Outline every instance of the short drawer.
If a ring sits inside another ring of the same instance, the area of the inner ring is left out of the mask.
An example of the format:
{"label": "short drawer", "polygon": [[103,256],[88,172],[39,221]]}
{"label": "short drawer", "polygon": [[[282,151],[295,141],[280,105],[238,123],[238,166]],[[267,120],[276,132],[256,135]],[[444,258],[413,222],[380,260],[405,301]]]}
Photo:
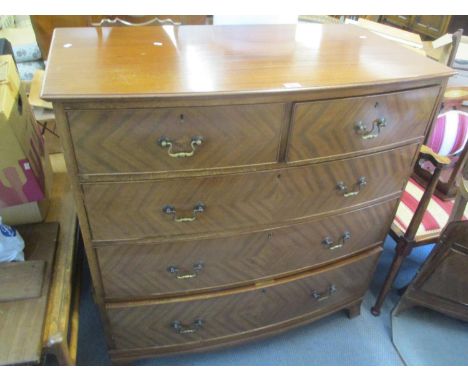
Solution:
{"label": "short drawer", "polygon": [[392,200],[387,202],[348,213],[286,227],[216,239],[197,240],[156,244],[107,246],[96,248],[98,259],[107,300],[141,299],[214,290],[243,285],[307,270],[343,258],[363,249],[380,244],[386,235],[398,200]]}
{"label": "short drawer", "polygon": [[287,162],[297,162],[368,151],[375,148],[384,147],[423,137],[426,129],[440,89],[439,86],[421,89],[380,95],[298,103],[294,105],[287,155]]}
{"label": "short drawer", "polygon": [[79,173],[87,174],[158,172],[230,167],[272,163],[277,162],[282,123],[285,109],[283,104],[269,104],[148,109],[82,110],[73,110],[67,112]]}
{"label": "short drawer", "polygon": [[291,324],[314,316],[324,315],[326,312],[362,298],[368,285],[378,257],[378,251],[373,251],[312,273],[281,280],[257,289],[253,288],[216,294],[207,296],[201,295],[192,299],[166,300],[143,304],[120,304],[116,307],[106,309],[116,349],[162,348],[168,349],[187,344],[194,350],[197,346],[207,346],[210,342],[235,340],[235,338],[253,336],[273,330],[278,326]]}
{"label": "short drawer", "polygon": [[343,209],[356,207],[401,192],[408,175],[418,145],[409,145],[400,148],[356,158],[283,169],[236,174],[120,183],[85,183],[82,187],[93,240],[97,241],[110,240],[143,239],[155,237],[170,237],[189,234],[205,234],[256,227],[307,218],[321,214],[339,213]]}

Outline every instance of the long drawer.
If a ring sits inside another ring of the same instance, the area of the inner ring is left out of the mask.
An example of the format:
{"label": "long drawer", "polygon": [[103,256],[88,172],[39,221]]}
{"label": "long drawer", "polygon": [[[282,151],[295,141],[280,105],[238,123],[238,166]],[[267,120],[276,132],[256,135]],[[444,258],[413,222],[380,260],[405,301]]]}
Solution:
{"label": "long drawer", "polygon": [[124,349],[159,348],[168,350],[179,346],[190,345],[194,348],[205,346],[211,342],[233,340],[237,337],[255,336],[265,331],[271,331],[276,326],[285,325],[311,317],[322,315],[326,312],[350,302],[359,300],[364,294],[378,258],[378,251],[371,251],[362,255],[329,267],[322,268],[314,272],[281,281],[271,285],[255,289],[249,288],[224,294],[220,293],[209,296],[203,295],[195,299],[161,300],[152,303],[126,306],[122,305],[107,309],[112,335],[116,349]]}
{"label": "long drawer", "polygon": [[309,222],[276,229],[222,238],[140,245],[115,245],[96,248],[106,299],[111,300],[139,299],[200,292],[237,286],[270,278],[278,277],[320,266],[345,257],[382,242],[387,232],[389,223],[396,206],[397,200],[393,200],[355,211]]}
{"label": "long drawer", "polygon": [[287,162],[298,162],[322,158],[327,158],[352,153],[364,153],[369,150],[396,144],[423,137],[429,121],[440,87],[432,87],[395,93],[321,101],[296,103],[294,107],[287,156]]}
{"label": "long drawer", "polygon": [[67,112],[79,173],[91,174],[158,172],[229,167],[272,163],[277,162],[285,108],[283,103],[269,104],[178,108],[101,110],[73,110]]}
{"label": "long drawer", "polygon": [[165,237],[177,235],[223,232],[227,230],[245,229],[267,224],[290,221],[325,213],[338,213],[341,209],[355,207],[401,191],[408,176],[417,145],[408,145],[401,148],[360,157],[318,164],[267,171],[204,177],[197,177],[124,183],[88,183],[82,185],[93,241],[139,239],[151,237]]}

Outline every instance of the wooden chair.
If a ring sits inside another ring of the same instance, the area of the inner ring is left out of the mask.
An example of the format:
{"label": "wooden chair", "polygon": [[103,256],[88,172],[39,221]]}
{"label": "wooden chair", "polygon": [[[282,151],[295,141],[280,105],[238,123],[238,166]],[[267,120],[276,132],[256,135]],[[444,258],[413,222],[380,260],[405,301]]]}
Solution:
{"label": "wooden chair", "polygon": [[424,50],[427,56],[432,59],[450,67],[454,67],[455,58],[457,54],[458,48],[463,36],[463,29],[459,29],[451,35],[445,35],[433,41],[424,41],[423,44]]}
{"label": "wooden chair", "polygon": [[441,235],[440,240],[427,259],[413,281],[409,285],[394,311],[395,316],[410,308],[417,305],[426,307],[461,320],[468,321],[468,280],[466,276],[468,269],[468,221],[460,221],[466,208],[468,197],[468,180],[464,179],[461,185],[450,218],[450,222]]}
{"label": "wooden chair", "polygon": [[[454,198],[458,188],[456,183],[457,177],[464,165],[468,157],[468,113],[458,109],[454,102],[453,98],[447,97],[443,100],[452,106],[451,110],[439,114],[435,124],[425,143],[429,147],[438,154],[445,156],[450,160],[450,164],[442,169],[440,177],[435,190],[435,194],[440,198],[445,201],[449,200]],[[430,161],[424,161],[415,166],[414,170],[413,177],[418,183],[424,186],[428,185],[432,177],[434,167]],[[468,92],[461,98],[468,99]]]}
{"label": "wooden chair", "polygon": [[447,66],[452,67],[454,67],[453,66],[458,49],[464,31],[463,29],[459,29],[454,33],[452,35],[452,42],[450,52],[447,59],[446,64]]}
{"label": "wooden chair", "polygon": [[404,260],[411,252],[414,247],[436,242],[447,223],[454,208],[454,200],[445,201],[437,197],[434,193],[442,171],[451,164],[450,158],[437,154],[427,146],[422,145],[418,161],[428,161],[434,168],[432,178],[425,189],[412,178],[410,178],[401,198],[390,233],[397,243],[395,257],[374,306],[370,309],[373,315],[378,316],[382,305],[393,283]]}
{"label": "wooden chair", "polygon": [[[450,140],[454,138],[460,138],[457,134],[458,128],[451,126],[452,131],[445,131],[446,120],[442,118],[437,121],[431,135],[427,137],[425,144],[432,148],[435,152],[450,157],[451,161],[451,165],[443,169],[438,183],[435,192],[438,197],[444,200],[453,199],[457,191],[456,178],[466,159],[468,148],[467,146],[464,151],[462,147],[450,144]],[[456,76],[449,80],[441,108],[440,114],[454,110],[464,110],[463,104],[468,98],[468,80],[464,77]],[[453,67],[458,49],[460,43],[463,35],[463,29],[458,29],[451,37],[452,43],[436,49],[432,48],[426,53],[432,58],[448,66]],[[413,176],[421,185],[427,185],[432,177],[433,168],[428,164],[415,167]],[[450,148],[455,149],[450,152]],[[449,149],[446,145],[450,145]]]}

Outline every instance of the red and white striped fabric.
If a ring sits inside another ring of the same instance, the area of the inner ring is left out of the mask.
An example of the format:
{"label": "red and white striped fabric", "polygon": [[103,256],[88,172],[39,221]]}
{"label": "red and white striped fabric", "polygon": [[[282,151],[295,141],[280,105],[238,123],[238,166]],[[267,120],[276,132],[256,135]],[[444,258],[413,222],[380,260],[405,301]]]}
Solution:
{"label": "red and white striped fabric", "polygon": [[441,155],[448,156],[453,156],[459,154],[463,149],[468,139],[468,113],[457,110],[451,110],[438,116],[434,127],[428,139],[427,144],[433,151]]}
{"label": "red and white striped fabric", "polygon": [[[454,203],[453,199],[449,201],[444,201],[433,195],[416,234],[416,239],[439,233],[446,225]],[[393,222],[392,229],[400,236],[406,231],[415,212],[421,198],[424,192],[424,188],[419,185],[414,179],[410,178],[400,201],[395,218]],[[468,206],[463,217],[468,220]]]}

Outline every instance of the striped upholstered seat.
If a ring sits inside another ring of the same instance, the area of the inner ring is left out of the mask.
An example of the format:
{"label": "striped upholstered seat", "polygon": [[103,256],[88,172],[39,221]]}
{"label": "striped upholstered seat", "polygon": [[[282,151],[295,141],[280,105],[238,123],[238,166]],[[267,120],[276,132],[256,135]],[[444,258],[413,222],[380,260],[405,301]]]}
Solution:
{"label": "striped upholstered seat", "polygon": [[[451,213],[454,202],[454,200],[444,201],[433,195],[417,232],[415,240],[416,242],[437,237],[445,226]],[[424,192],[424,188],[413,179],[411,177],[403,194],[394,220],[392,226],[392,231],[401,237],[406,231],[422,196]],[[465,219],[468,219],[468,207],[465,211]]]}
{"label": "striped upholstered seat", "polygon": [[[468,139],[468,113],[456,110],[452,110],[438,116],[436,123],[426,143],[432,150],[438,154],[449,157],[453,165],[459,158],[459,154],[463,151]],[[432,194],[431,200],[416,234],[415,241],[417,242],[428,239],[437,238],[447,222],[453,206],[453,200],[444,201]],[[402,236],[408,227],[425,189],[412,178],[410,178],[401,199],[392,227],[393,232],[400,236]],[[421,167],[432,173],[435,167],[428,161],[420,162]],[[444,173],[442,172],[440,180],[444,180]],[[468,217],[468,213],[466,211],[464,215]],[[450,171],[451,164],[447,170]]]}

